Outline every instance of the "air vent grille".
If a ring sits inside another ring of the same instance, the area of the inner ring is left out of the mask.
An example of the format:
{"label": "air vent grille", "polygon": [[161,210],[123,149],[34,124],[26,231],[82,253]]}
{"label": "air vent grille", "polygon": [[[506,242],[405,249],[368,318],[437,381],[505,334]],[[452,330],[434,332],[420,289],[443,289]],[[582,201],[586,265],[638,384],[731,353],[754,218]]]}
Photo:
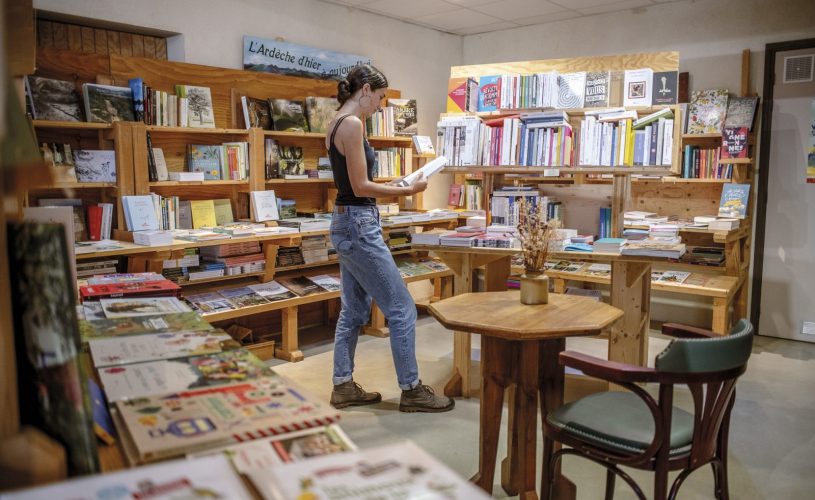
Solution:
{"label": "air vent grille", "polygon": [[784,58],[784,73],[783,84],[792,83],[813,82],[813,71],[815,64],[815,54],[811,55],[791,56]]}

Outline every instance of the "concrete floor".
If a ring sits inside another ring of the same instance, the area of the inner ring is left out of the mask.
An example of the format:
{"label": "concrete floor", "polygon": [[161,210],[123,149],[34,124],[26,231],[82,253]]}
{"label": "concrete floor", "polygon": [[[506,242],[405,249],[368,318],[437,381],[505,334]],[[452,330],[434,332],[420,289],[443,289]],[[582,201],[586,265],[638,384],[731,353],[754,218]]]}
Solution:
{"label": "concrete floor", "polygon": [[[729,471],[731,499],[792,499],[815,498],[815,477],[809,469],[815,461],[815,391],[811,385],[815,345],[757,336],[747,372],[739,381],[731,426]],[[357,349],[355,379],[367,389],[382,392],[383,403],[344,412],[340,425],[360,449],[405,439],[412,440],[467,479],[477,471],[479,403],[477,390],[470,399],[458,399],[452,412],[441,414],[404,414],[397,411],[400,393],[396,381],[387,340],[362,336]],[[303,333],[305,360],[299,363],[272,362],[277,372],[298,381],[316,396],[328,400],[331,389],[332,354],[332,331],[323,328]],[[452,335],[432,318],[422,315],[417,324],[417,354],[422,380],[440,391],[452,370]],[[605,472],[601,467],[576,457],[565,457],[564,472],[577,485],[578,499],[603,498]],[[713,478],[707,466],[691,475],[680,491],[679,499],[712,498]],[[567,348],[605,357],[607,346],[605,339],[569,339]],[[653,482],[651,474],[629,470],[649,497]],[[668,342],[653,332],[649,348],[649,362]],[[617,480],[615,499],[637,498],[624,482]],[[677,405],[692,410],[687,389],[677,389]],[[500,486],[500,478],[497,474],[493,493],[496,498],[508,498]],[[505,437],[502,433],[499,462],[505,454]],[[478,336],[474,336],[474,358],[478,357]],[[473,384],[477,388],[477,365],[473,370]]]}

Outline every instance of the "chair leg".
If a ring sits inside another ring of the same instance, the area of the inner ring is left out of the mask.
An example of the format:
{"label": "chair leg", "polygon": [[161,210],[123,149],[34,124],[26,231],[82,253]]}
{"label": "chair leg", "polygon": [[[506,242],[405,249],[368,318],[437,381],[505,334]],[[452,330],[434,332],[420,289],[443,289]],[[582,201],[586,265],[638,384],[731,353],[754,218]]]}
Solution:
{"label": "chair leg", "polygon": [[613,500],[615,487],[616,475],[611,469],[607,469],[607,474],[605,494],[605,500]]}
{"label": "chair leg", "polygon": [[716,500],[729,500],[728,469],[728,450],[729,430],[730,416],[735,398],[735,393],[732,397],[729,407],[726,412],[719,433],[718,437],[716,457],[713,462],[714,480],[714,485],[715,489],[714,493]]}
{"label": "chair leg", "polygon": [[668,492],[668,471],[667,466],[660,464],[657,468],[655,472],[654,495],[654,500],[666,500]]}
{"label": "chair leg", "polygon": [[541,491],[540,500],[549,500],[552,496],[553,462],[554,444],[554,440],[544,435],[543,444],[543,451],[541,469]]}

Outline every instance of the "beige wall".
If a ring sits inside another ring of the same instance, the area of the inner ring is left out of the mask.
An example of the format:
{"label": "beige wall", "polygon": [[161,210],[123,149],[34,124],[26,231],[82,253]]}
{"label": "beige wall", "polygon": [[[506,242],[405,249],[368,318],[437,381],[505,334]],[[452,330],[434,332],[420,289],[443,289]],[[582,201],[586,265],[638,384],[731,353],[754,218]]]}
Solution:
{"label": "beige wall", "polygon": [[[387,75],[392,86],[402,91],[403,96],[418,99],[419,133],[435,137],[435,126],[439,114],[445,110],[447,81],[450,66],[460,64],[462,38],[356,10],[315,0],[137,0],[34,0],[35,8],[54,12],[180,33],[184,35],[169,44],[170,58],[191,63],[231,68],[242,68],[242,36],[249,35],[272,38],[282,37],[285,41],[371,57],[375,65]],[[447,187],[432,182],[424,201],[430,207],[447,205]]]}

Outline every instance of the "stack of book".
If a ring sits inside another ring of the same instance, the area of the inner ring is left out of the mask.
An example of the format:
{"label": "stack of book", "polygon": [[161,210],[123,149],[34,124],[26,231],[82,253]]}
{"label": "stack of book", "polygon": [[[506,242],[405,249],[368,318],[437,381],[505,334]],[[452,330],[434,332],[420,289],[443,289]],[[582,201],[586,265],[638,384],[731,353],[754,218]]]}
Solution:
{"label": "stack of book", "polygon": [[686,247],[684,243],[678,243],[654,240],[650,239],[635,241],[630,241],[622,250],[622,255],[637,256],[643,256],[674,259],[678,259],[682,257],[686,251]]}
{"label": "stack of book", "polygon": [[304,264],[309,264],[328,261],[328,251],[326,241],[326,236],[320,235],[316,235],[314,236],[306,236],[302,238],[301,249]]}
{"label": "stack of book", "polygon": [[77,278],[82,279],[90,276],[110,274],[117,272],[118,259],[102,259],[104,260],[82,261],[76,263]]}
{"label": "stack of book", "polygon": [[440,236],[447,233],[448,231],[444,229],[433,229],[420,232],[412,234],[412,243],[418,245],[440,245]]}
{"label": "stack of book", "polygon": [[304,261],[301,249],[298,245],[297,247],[281,247],[278,249],[276,267],[284,267],[295,266],[304,264]]}
{"label": "stack of book", "polygon": [[443,246],[454,246],[469,247],[473,246],[475,239],[479,237],[483,237],[486,234],[484,228],[473,228],[459,227],[457,230],[444,233],[439,236],[439,244]]}
{"label": "stack of book", "polygon": [[278,226],[295,228],[298,232],[323,231],[329,229],[331,221],[326,219],[322,219],[303,217],[282,219],[278,221]]}
{"label": "stack of book", "polygon": [[602,238],[594,241],[593,247],[595,252],[605,253],[620,254],[623,248],[626,243],[626,240],[621,238]]}
{"label": "stack of book", "polygon": [[374,171],[374,178],[386,178],[401,177],[407,173],[407,169],[406,162],[407,156],[405,148],[393,148],[380,149],[375,151],[377,156],[377,165]]}
{"label": "stack of book", "polygon": [[139,273],[122,275],[105,275],[98,277],[92,277],[87,280],[88,285],[80,286],[80,298],[83,303],[87,301],[97,301],[103,298],[132,297],[175,297],[179,295],[180,287],[176,284],[162,276],[154,273]]}
{"label": "stack of book", "polygon": [[248,179],[249,167],[249,144],[245,142],[230,142],[219,145],[189,145],[187,151],[187,164],[189,172],[204,172],[204,180],[243,180]]}

